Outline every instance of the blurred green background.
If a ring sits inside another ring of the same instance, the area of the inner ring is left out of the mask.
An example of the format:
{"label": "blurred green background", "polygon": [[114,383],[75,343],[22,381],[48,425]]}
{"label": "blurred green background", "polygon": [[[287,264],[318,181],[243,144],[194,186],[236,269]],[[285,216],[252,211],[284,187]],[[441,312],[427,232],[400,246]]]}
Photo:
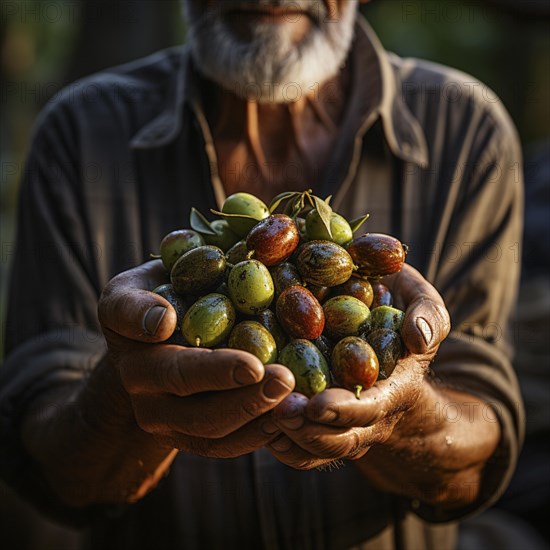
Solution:
{"label": "blurred green background", "polygon": [[[14,233],[14,216],[18,186],[34,121],[41,108],[64,86],[81,77],[106,67],[137,58],[162,48],[178,44],[184,40],[185,32],[178,0],[4,0],[1,6],[0,34],[1,46],[0,71],[1,118],[0,137],[0,318],[4,324],[6,296],[6,275],[13,249]],[[402,56],[420,57],[456,67],[483,81],[502,98],[517,125],[525,152],[550,137],[550,61],[549,2],[545,0],[414,0],[375,0],[361,9],[386,47]],[[39,548],[70,548],[78,541],[50,524],[37,524],[37,529],[28,529],[27,519],[19,525],[16,512],[8,530],[18,534],[18,548],[34,548],[35,538]],[[9,499],[11,512],[21,510],[21,518],[29,518],[25,505]],[[10,493],[0,485],[0,506]],[[0,514],[1,531],[7,529],[4,514]],[[4,343],[0,338],[0,359]]]}

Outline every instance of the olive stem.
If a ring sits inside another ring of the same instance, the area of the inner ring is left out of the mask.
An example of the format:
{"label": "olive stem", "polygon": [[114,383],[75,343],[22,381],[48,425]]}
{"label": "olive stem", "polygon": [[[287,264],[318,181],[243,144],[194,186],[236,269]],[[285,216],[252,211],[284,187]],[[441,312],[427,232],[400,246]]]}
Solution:
{"label": "olive stem", "polygon": [[255,250],[252,250],[248,252],[246,256],[247,259],[252,259],[255,253]]}
{"label": "olive stem", "polygon": [[200,337],[196,337],[195,341],[195,345],[196,347],[200,347],[201,342],[201,338]]}
{"label": "olive stem", "polygon": [[150,253],[149,256],[152,259],[161,259],[162,257],[161,255]]}
{"label": "olive stem", "polygon": [[360,399],[360,395],[363,387],[361,386],[363,385],[356,385],[355,388],[355,396],[358,400]]}

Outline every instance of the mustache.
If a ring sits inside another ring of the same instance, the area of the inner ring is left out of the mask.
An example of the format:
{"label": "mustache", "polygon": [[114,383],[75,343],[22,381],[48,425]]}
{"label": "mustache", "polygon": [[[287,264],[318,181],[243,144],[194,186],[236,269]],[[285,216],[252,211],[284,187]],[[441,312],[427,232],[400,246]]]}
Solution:
{"label": "mustache", "polygon": [[204,16],[209,17],[237,10],[248,10],[272,8],[282,12],[288,11],[290,17],[295,17],[295,12],[302,12],[310,16],[316,21],[320,21],[328,17],[328,10],[324,2],[320,0],[223,0],[210,7],[205,10]]}

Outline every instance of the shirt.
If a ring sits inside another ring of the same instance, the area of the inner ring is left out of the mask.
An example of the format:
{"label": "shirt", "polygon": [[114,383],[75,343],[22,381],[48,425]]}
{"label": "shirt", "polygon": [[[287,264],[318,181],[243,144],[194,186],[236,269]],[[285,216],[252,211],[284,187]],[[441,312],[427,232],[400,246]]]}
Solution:
{"label": "shirt", "polygon": [[[0,396],[1,470],[4,478],[44,510],[75,523],[89,517],[94,547],[101,548],[278,548],[451,548],[457,519],[494,503],[512,474],[523,435],[523,407],[510,359],[513,339],[507,328],[518,282],[522,203],[521,154],[515,129],[496,95],[470,76],[429,62],[387,54],[366,22],[359,20],[349,59],[353,86],[338,145],[313,191],[322,196],[333,194],[333,208],[350,219],[369,211],[368,231],[391,233],[409,246],[408,260],[442,293],[454,326],[432,365],[436,382],[481,397],[496,413],[502,430],[498,449],[485,469],[479,499],[470,507],[451,513],[376,491],[349,463],[333,471],[296,471],[278,462],[264,449],[235,459],[215,460],[180,453],[160,486],[135,505],[74,510],[63,509],[46,486],[19,441],[19,423],[27,405],[41,392],[86,376],[106,351],[96,315],[98,295],[112,276],[147,260],[165,234],[174,229],[187,227],[191,206],[205,213],[222,205],[225,191],[217,171],[216,154],[200,99],[200,84],[186,45],[89,77],[69,87],[45,108],[37,123],[20,194],[16,251],[13,257],[6,338],[7,357],[1,372]],[[456,419],[457,409],[425,411]]]}

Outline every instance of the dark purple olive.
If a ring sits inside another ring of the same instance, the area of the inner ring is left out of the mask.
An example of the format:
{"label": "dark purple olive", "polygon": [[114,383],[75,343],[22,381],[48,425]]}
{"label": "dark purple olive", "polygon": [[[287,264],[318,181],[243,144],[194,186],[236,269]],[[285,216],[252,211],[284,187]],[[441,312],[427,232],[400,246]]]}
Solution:
{"label": "dark purple olive", "polygon": [[184,299],[179,295],[175,291],[172,284],[162,284],[152,291],[161,296],[169,302],[176,312],[177,319],[175,331],[169,339],[164,342],[169,344],[188,345],[181,334],[181,326],[185,315],[188,309],[188,307]]}
{"label": "dark purple olive", "polygon": [[296,267],[296,266],[289,262],[283,262],[270,268],[270,270],[275,288],[276,295],[279,296],[285,288],[292,286],[299,285],[303,286],[303,280]]}
{"label": "dark purple olive", "polygon": [[396,332],[390,329],[384,328],[380,328],[372,331],[364,337],[367,342],[374,350],[379,362],[379,379],[384,379],[390,376],[394,369],[399,359],[403,356],[405,348],[400,335]]}
{"label": "dark purple olive", "polygon": [[391,293],[388,287],[379,281],[374,281],[370,281],[372,287],[373,293],[373,300],[371,305],[371,309],[381,306],[391,306],[393,303],[393,298]]}
{"label": "dark purple olive", "polygon": [[271,333],[275,340],[278,350],[282,350],[287,343],[288,339],[275,314],[271,309],[267,309],[250,319],[255,320],[259,322]]}
{"label": "dark purple olive", "polygon": [[331,294],[331,288],[324,286],[320,286],[313,284],[308,284],[308,288],[321,304],[329,298]]}

